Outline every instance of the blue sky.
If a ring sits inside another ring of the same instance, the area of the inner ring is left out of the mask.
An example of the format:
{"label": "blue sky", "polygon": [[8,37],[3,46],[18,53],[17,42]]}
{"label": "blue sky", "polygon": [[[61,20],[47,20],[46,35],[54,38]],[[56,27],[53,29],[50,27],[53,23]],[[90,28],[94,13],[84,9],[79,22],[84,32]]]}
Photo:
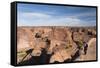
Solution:
{"label": "blue sky", "polygon": [[47,5],[27,4],[18,3],[17,10],[17,15],[18,13],[17,17],[18,21],[18,26],[95,26],[96,24],[96,8],[82,7],[66,6],[57,6]]}

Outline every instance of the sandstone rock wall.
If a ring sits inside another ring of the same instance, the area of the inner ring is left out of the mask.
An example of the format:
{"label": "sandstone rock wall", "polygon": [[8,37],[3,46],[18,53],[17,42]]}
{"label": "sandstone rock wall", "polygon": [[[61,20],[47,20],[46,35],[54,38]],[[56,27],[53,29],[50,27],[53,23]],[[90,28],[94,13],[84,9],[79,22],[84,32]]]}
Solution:
{"label": "sandstone rock wall", "polygon": [[[40,56],[42,52],[42,49],[44,49],[48,52],[46,53],[49,54],[55,53],[51,56],[50,63],[52,63],[56,61],[61,62],[65,62],[63,61],[69,59],[73,58],[70,56],[74,55],[77,49],[77,46],[76,41],[87,41],[92,37],[87,36],[89,35],[87,34],[92,32],[92,35],[94,37],[93,35],[96,35],[96,31],[94,30],[88,30],[88,28],[78,28],[74,29],[76,28],[60,27],[18,27],[17,34],[17,52],[26,51],[30,49],[34,49],[33,50],[31,54],[33,56]],[[20,57],[16,60],[22,59],[21,58],[24,56]],[[46,43],[48,43],[47,39],[48,41],[49,39],[49,44]],[[29,57],[31,58],[30,55]],[[26,58],[25,60],[27,60]],[[19,60],[18,62],[20,62]]]}

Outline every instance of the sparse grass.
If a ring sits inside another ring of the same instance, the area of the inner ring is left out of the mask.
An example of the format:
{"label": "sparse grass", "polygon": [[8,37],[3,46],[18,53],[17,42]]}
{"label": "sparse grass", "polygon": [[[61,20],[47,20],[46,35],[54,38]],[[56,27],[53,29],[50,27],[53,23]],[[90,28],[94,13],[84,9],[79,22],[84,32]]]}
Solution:
{"label": "sparse grass", "polygon": [[24,57],[26,54],[26,52],[20,51],[22,52],[17,52],[17,56],[20,57]]}
{"label": "sparse grass", "polygon": [[66,47],[66,49],[71,48],[73,46],[70,44],[69,43]]}
{"label": "sparse grass", "polygon": [[82,41],[78,41],[78,44],[81,49],[83,45],[83,42]]}

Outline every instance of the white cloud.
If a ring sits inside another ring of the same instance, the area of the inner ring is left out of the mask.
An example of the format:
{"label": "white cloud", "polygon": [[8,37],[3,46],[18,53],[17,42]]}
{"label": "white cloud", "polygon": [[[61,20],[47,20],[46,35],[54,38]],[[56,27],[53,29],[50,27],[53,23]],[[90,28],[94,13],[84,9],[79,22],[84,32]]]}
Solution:
{"label": "white cloud", "polygon": [[[88,24],[87,24],[89,21],[88,22],[80,19],[79,20],[78,16],[82,16],[83,14],[81,14],[73,16],[56,16],[48,14],[43,13],[29,12],[31,13],[27,12],[23,12],[25,13],[20,13],[18,16],[18,25],[21,26],[88,26]],[[90,14],[84,14],[86,15],[92,15]],[[90,23],[89,25],[91,25]]]}
{"label": "white cloud", "polygon": [[67,16],[73,18],[78,18],[82,17],[86,16],[84,17],[90,16],[88,17],[92,16],[90,17],[96,16],[96,12],[85,12],[87,13],[82,13],[70,15]]}
{"label": "white cloud", "polygon": [[43,18],[47,18],[52,17],[50,15],[41,13],[32,12],[28,13],[30,12],[26,12],[22,13],[23,16],[30,17],[36,17],[40,18],[38,17]]}

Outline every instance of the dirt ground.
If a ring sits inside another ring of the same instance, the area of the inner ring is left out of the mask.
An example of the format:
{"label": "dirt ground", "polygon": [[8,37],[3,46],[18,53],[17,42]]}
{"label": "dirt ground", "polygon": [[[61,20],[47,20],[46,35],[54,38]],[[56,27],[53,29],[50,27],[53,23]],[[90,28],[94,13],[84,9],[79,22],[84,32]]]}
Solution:
{"label": "dirt ground", "polygon": [[83,61],[96,60],[96,38],[93,38],[89,40],[88,45],[89,46],[87,52],[87,54],[86,55],[82,54],[81,55],[77,60],[82,61]]}

